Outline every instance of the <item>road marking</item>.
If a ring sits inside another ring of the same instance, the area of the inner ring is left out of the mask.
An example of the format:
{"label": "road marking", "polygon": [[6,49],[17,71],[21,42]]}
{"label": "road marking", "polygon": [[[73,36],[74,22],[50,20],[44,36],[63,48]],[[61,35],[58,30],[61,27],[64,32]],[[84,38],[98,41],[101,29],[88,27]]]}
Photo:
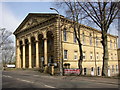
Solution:
{"label": "road marking", "polygon": [[[30,83],[34,83],[34,82],[26,80],[25,80],[18,78],[14,78],[14,79],[25,82]],[[55,87],[43,84],[45,86],[49,88],[55,88]],[[4,77],[13,78],[12,76],[3,75]]]}
{"label": "road marking", "polygon": [[26,82],[29,83],[34,83],[34,82],[26,80],[25,80],[18,78],[14,78],[20,81]]}
{"label": "road marking", "polygon": [[[26,80],[25,80],[18,78],[14,78],[15,79],[21,81],[29,83],[34,83],[34,82]],[[55,87],[43,84],[45,86],[49,88],[55,88]],[[14,77],[6,75],[5,75],[2,76],[5,77],[12,78]],[[37,76],[39,75],[35,75],[33,76]]]}
{"label": "road marking", "polygon": [[[26,80],[24,80],[19,78],[15,78],[13,79],[17,79],[17,80],[29,83],[34,83],[34,82]],[[3,75],[4,77],[13,78],[12,76]]]}
{"label": "road marking", "polygon": [[26,80],[23,80],[21,79],[19,80],[25,82],[30,83],[34,83],[34,82]]}
{"label": "road marking", "polygon": [[14,78],[11,76],[3,75],[3,77]]}
{"label": "road marking", "polygon": [[35,76],[41,76],[39,75],[32,75]]}
{"label": "road marking", "polygon": [[55,88],[55,87],[47,85],[43,85],[50,88]]}
{"label": "road marking", "polygon": [[56,79],[58,79],[52,76],[42,76],[40,77],[47,78]]}

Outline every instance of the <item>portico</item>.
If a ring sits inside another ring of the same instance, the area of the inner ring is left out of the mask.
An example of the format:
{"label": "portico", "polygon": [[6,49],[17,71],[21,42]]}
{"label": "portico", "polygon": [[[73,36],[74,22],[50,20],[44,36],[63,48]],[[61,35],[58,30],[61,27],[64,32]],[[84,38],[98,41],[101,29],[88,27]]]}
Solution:
{"label": "portico", "polygon": [[[58,35],[57,29],[57,20],[54,19],[56,22],[51,24],[50,22],[53,22],[53,19],[51,21],[51,18],[49,21],[49,18],[54,16],[54,17],[58,14],[43,14],[45,15],[39,14],[40,15],[34,14],[29,14],[25,19],[23,22],[17,29],[14,33],[16,36],[16,68],[29,68],[27,69],[34,68],[38,68],[44,71],[44,72],[48,72],[48,69],[50,69],[51,65],[57,64],[56,71],[60,69],[57,69],[59,65],[58,66],[59,58],[59,51],[55,51],[56,48],[60,49],[59,48],[59,43],[55,42],[54,42],[56,38],[53,37],[55,37],[60,38],[56,35]],[[47,21],[43,23],[40,23],[43,21],[37,21],[39,19],[43,19],[43,18]],[[42,26],[45,24],[49,25],[46,27]],[[34,17],[37,15],[39,17]],[[39,23],[40,25],[37,24]],[[35,21],[36,20],[36,23]]]}

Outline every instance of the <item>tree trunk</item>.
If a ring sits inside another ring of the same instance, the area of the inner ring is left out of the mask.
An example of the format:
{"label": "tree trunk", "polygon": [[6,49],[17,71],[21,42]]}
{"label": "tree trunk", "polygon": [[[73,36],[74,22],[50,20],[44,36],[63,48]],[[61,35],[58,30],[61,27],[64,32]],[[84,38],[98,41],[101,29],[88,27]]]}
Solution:
{"label": "tree trunk", "polygon": [[107,32],[103,32],[102,34],[102,38],[103,52],[104,52],[103,57],[103,63],[102,72],[102,76],[108,76],[108,51],[107,38]]}
{"label": "tree trunk", "polygon": [[80,56],[78,62],[78,66],[80,70],[80,74],[79,75],[83,74],[82,73],[82,66],[83,56],[82,45],[80,41],[81,40],[78,40],[79,48]]}
{"label": "tree trunk", "polygon": [[[80,55],[78,62],[78,66],[80,70],[80,74],[79,75],[83,74],[82,73],[82,66],[83,56],[82,45],[80,39],[80,25],[79,27],[77,22],[77,31],[76,28],[76,24],[74,24],[74,31],[76,38],[78,42]],[[77,32],[78,32],[78,33],[77,34]]]}

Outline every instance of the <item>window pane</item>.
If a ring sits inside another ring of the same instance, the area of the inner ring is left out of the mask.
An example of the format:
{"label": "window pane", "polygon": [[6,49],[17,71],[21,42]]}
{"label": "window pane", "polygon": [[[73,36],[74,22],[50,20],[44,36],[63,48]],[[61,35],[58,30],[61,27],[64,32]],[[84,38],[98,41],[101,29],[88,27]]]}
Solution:
{"label": "window pane", "polygon": [[97,51],[96,58],[99,59],[99,53]]}
{"label": "window pane", "polygon": [[73,38],[75,44],[77,40],[76,39],[75,33],[73,33]]}
{"label": "window pane", "polygon": [[112,48],[112,40],[110,40],[110,48]]}
{"label": "window pane", "polygon": [[90,32],[90,38],[89,36],[90,40],[90,45],[92,45],[92,36]]}
{"label": "window pane", "polygon": [[98,37],[96,37],[96,48],[98,45]]}
{"label": "window pane", "polygon": [[67,50],[64,50],[64,59],[67,59]]}
{"label": "window pane", "polygon": [[91,51],[90,53],[90,59],[94,58],[93,57],[93,53]]}
{"label": "window pane", "polygon": [[112,65],[112,72],[114,72],[114,65]]}
{"label": "window pane", "polygon": [[84,45],[85,43],[85,35],[83,31],[82,36],[82,41]]}
{"label": "window pane", "polygon": [[67,36],[66,29],[64,29],[63,33],[64,37],[64,41],[67,41]]}
{"label": "window pane", "polygon": [[74,51],[74,58],[76,61],[77,57],[77,51]]}
{"label": "window pane", "polygon": [[83,52],[83,59],[85,59],[85,52]]}

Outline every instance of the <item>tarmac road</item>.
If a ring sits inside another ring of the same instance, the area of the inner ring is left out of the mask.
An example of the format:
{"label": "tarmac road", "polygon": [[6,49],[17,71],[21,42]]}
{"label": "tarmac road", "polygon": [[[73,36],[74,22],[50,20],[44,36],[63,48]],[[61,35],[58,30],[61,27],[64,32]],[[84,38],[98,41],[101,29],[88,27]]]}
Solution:
{"label": "tarmac road", "polygon": [[51,76],[47,74],[43,74],[37,71],[27,70],[15,70],[11,71],[3,71],[2,80],[2,88],[118,88],[118,80],[116,79],[106,79],[102,78],[88,77],[72,76]]}

